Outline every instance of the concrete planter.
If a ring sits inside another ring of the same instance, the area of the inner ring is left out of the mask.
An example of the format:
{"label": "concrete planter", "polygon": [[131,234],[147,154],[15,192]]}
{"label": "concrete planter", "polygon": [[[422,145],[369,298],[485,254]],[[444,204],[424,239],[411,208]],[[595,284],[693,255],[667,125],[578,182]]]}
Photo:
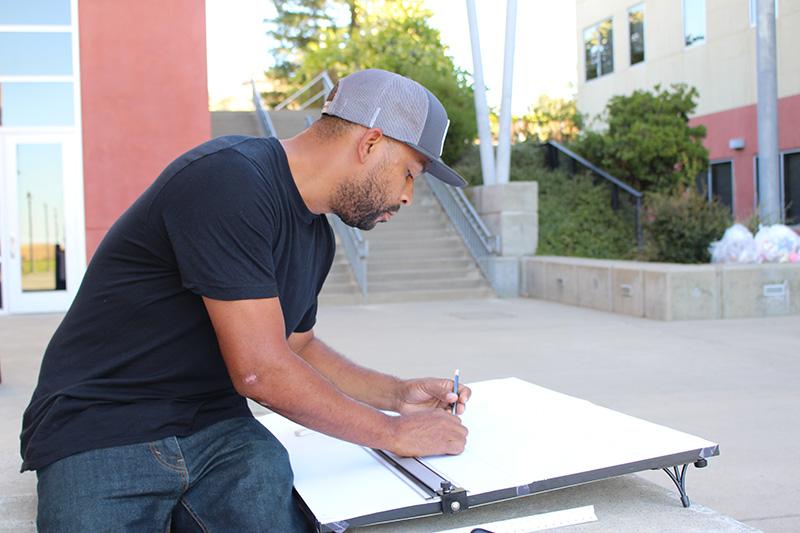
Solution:
{"label": "concrete planter", "polygon": [[686,265],[541,256],[522,258],[522,296],[535,298],[657,320],[688,320],[755,317],[800,314],[800,265],[778,264],[743,265]]}

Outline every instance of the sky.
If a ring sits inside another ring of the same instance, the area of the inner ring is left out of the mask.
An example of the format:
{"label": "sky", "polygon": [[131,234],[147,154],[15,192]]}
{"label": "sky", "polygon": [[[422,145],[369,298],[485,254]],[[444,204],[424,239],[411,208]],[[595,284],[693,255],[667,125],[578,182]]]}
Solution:
{"label": "sky", "polygon": [[[555,97],[569,97],[574,93],[577,82],[575,22],[575,3],[570,1],[536,0],[517,0],[516,48],[511,112],[516,115],[523,114],[543,93]],[[270,42],[266,35],[267,25],[262,21],[275,15],[271,0],[206,0],[209,95],[212,104],[227,97],[247,95],[247,89],[242,84],[271,65]],[[478,21],[482,60],[489,106],[499,109],[502,93],[505,35],[506,3],[498,0],[475,0]],[[465,0],[425,0],[426,6],[433,12],[432,25],[441,31],[442,39],[457,66],[471,73],[473,66]]]}

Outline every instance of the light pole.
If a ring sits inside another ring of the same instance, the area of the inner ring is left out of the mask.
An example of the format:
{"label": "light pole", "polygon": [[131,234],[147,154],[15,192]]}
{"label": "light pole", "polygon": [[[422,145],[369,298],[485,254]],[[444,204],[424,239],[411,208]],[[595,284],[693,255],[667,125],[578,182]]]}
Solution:
{"label": "light pole", "polygon": [[757,29],[756,33],[757,49],[757,114],[758,136],[758,165],[759,205],[758,212],[760,220],[764,225],[779,223],[783,218],[783,211],[780,200],[780,176],[778,128],[776,42],[775,31],[775,0],[757,0]]}

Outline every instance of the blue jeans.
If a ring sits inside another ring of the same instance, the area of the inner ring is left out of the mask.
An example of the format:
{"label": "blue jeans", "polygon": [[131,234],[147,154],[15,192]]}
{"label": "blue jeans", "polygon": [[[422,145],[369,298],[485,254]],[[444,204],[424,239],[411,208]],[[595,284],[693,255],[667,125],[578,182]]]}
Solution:
{"label": "blue jeans", "polygon": [[38,471],[38,512],[37,525],[40,532],[78,533],[107,531],[172,532],[192,531],[283,532],[308,531],[312,528],[294,502],[292,493],[293,477],[286,450],[269,431],[253,418],[235,418],[215,424],[187,437],[170,437],[152,442],[92,450],[62,459]]}

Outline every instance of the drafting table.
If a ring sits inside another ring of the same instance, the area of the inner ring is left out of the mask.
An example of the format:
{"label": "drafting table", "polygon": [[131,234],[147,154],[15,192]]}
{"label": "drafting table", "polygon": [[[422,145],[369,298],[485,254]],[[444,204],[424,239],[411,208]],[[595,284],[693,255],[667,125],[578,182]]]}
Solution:
{"label": "drafting table", "polygon": [[265,415],[258,419],[287,447],[295,476],[295,487],[308,514],[313,517],[319,532],[342,532],[351,527],[442,513],[454,513],[475,506],[650,469],[664,469],[678,487],[684,507],[690,505],[685,489],[685,476],[688,464],[704,467],[708,458],[719,454],[719,446],[710,441],[636,418],[514,378],[507,378],[469,384],[473,393],[462,420],[470,431],[466,448],[461,455],[418,458],[401,458],[390,453],[350,444],[304,428],[276,414]]}

